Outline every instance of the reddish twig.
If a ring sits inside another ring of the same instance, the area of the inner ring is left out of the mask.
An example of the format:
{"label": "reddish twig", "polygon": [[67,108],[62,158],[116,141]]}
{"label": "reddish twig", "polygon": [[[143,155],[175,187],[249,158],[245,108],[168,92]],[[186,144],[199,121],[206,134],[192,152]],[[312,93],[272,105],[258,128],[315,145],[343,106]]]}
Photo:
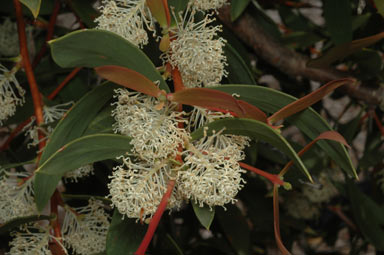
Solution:
{"label": "reddish twig", "polygon": [[146,233],[139,247],[135,253],[135,255],[145,255],[145,253],[150,243],[161,218],[167,206],[168,202],[169,199],[172,193],[173,189],[175,185],[175,180],[170,180],[167,186],[167,190],[162,199],[155,213],[150,222]]}
{"label": "reddish twig", "polygon": [[42,58],[43,57],[47,50],[47,42],[52,39],[57,18],[60,8],[60,2],[59,0],[55,0],[55,3],[53,11],[50,17],[47,33],[45,40],[39,52],[36,56],[33,62],[32,67],[33,68],[35,68]]}
{"label": "reddish twig", "polygon": [[266,178],[272,182],[274,184],[280,185],[284,185],[284,182],[280,179],[278,175],[271,174],[262,170],[259,169],[251,166],[242,162],[239,162],[239,165],[243,168],[247,170],[251,171]]}
{"label": "reddish twig", "polygon": [[355,224],[344,214],[339,206],[327,206],[328,210],[332,211],[334,213],[343,221],[352,229],[355,231],[359,231],[358,230]]}
{"label": "reddish twig", "polygon": [[382,123],[378,117],[375,111],[373,110],[372,109],[371,114],[372,116],[375,121],[375,122],[377,126],[380,131],[382,137],[384,137],[384,128]]}
{"label": "reddish twig", "polygon": [[280,232],[279,215],[279,206],[278,186],[276,185],[274,185],[273,194],[273,205],[274,225],[274,230],[275,238],[277,245],[279,249],[282,253],[284,255],[290,255],[291,253],[287,250],[282,241]]}
{"label": "reddish twig", "polygon": [[63,249],[61,244],[57,243],[62,239],[60,224],[58,214],[58,207],[59,205],[63,205],[63,202],[60,194],[58,190],[56,189],[50,200],[51,208],[51,213],[55,214],[57,216],[52,220],[51,221],[51,225],[53,229],[54,235],[57,239],[54,239],[53,247],[49,248],[53,250],[57,252],[54,254],[61,255],[65,255],[66,253]]}
{"label": "reddish twig", "polygon": [[[25,24],[23,16],[22,11],[21,3],[17,0],[13,0],[16,14],[18,28],[18,32],[20,44],[20,51],[22,58],[22,62],[25,69],[32,96],[34,107],[34,114],[35,112],[37,126],[44,124],[43,113],[43,105],[41,97],[36,81],[33,71],[29,56],[27,45],[27,40],[25,30]],[[39,141],[39,148],[41,152],[45,146],[44,135],[39,129],[38,133]]]}
{"label": "reddish twig", "polygon": [[4,150],[8,149],[9,146],[12,140],[22,131],[24,127],[30,123],[32,119],[30,118],[28,118],[28,119],[21,123],[13,130],[12,131],[5,142],[4,143],[0,148],[0,152],[4,151]]}
{"label": "reddish twig", "polygon": [[47,98],[51,100],[56,97],[56,96],[62,89],[82,68],[83,67],[78,67],[71,71],[66,77],[58,86]]}

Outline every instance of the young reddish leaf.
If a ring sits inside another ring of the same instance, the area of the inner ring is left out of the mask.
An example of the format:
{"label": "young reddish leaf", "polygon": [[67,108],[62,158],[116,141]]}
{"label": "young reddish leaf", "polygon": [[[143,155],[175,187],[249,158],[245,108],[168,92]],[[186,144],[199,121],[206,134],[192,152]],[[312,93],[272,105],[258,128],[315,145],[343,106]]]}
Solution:
{"label": "young reddish leaf", "polygon": [[[301,150],[297,153],[300,157],[302,155],[312,147],[317,141],[322,140],[332,140],[340,143],[344,145],[349,148],[351,148],[350,147],[342,135],[335,131],[328,131],[321,133],[321,134],[309,143]],[[291,160],[286,164],[280,173],[279,176],[283,176],[292,165],[293,165],[293,161]],[[358,178],[357,175],[354,177]]]}
{"label": "young reddish leaf", "polygon": [[118,66],[109,65],[105,66],[95,67],[96,73],[103,78],[125,87],[132,89],[137,91],[154,97],[158,97],[161,93],[161,90],[157,87],[155,83],[154,83],[143,75],[133,70],[124,67]]}
{"label": "young reddish leaf", "polygon": [[273,196],[273,206],[274,226],[274,230],[275,238],[277,245],[279,249],[283,255],[290,255],[291,253],[287,250],[282,241],[280,232],[279,217],[279,208],[278,189],[278,185],[274,185]]}
{"label": "young reddish leaf", "polygon": [[352,78],[344,78],[342,79],[335,80],[328,83],[316,90],[292,103],[285,106],[268,118],[268,123],[273,123],[290,116],[305,109],[309,107],[320,100],[325,96],[340,86],[349,83],[353,83],[357,81]]}
{"label": "young reddish leaf", "polygon": [[243,118],[249,118],[257,120],[266,123],[267,119],[266,114],[256,107],[244,101],[235,99],[234,97],[227,93],[211,89],[205,88],[187,88],[174,93],[167,96],[168,100],[179,103],[189,105],[197,106],[206,108],[214,110],[220,109],[226,111],[233,112],[237,116]]}
{"label": "young reddish leaf", "polygon": [[156,18],[160,25],[163,29],[168,27],[170,24],[170,14],[168,8],[168,6],[164,0],[146,0],[146,3],[151,12],[152,16]]}
{"label": "young reddish leaf", "polygon": [[316,68],[325,67],[331,64],[337,60],[341,60],[347,56],[352,54],[363,48],[373,44],[384,38],[384,31],[375,35],[356,40],[336,46],[328,51],[322,56],[314,60],[310,60],[307,64],[308,67],[312,67]]}

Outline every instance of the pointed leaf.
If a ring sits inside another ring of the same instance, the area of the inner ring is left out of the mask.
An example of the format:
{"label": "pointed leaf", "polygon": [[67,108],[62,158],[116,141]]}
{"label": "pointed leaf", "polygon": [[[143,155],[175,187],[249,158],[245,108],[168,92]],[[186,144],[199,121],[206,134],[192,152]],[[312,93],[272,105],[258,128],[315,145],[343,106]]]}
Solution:
{"label": "pointed leaf", "polygon": [[101,66],[95,68],[97,74],[103,78],[125,87],[151,96],[156,97],[161,93],[159,88],[150,80],[143,75],[133,70],[124,67],[116,66]]}
{"label": "pointed leaf", "polygon": [[152,81],[160,81],[159,88],[169,92],[168,86],[149,58],[137,47],[120,36],[114,33],[102,30],[94,29],[87,30],[81,30],[70,33],[64,36],[49,42],[51,49],[51,53],[54,60],[58,65],[65,68],[74,67],[94,67],[108,65],[116,65],[125,67],[131,69],[140,73]]}
{"label": "pointed leaf", "polygon": [[[270,113],[275,112],[287,105],[297,100],[297,98],[276,90],[256,85],[248,86],[250,85],[239,85],[222,85],[214,88],[214,89],[226,92],[230,94],[237,93],[241,99],[258,107],[264,111]],[[286,121],[296,126],[306,135],[311,139],[315,139],[320,134],[331,129],[325,120],[311,108],[308,108],[299,113],[286,119]],[[319,141],[318,144],[325,152],[331,158],[347,173],[351,176],[357,177],[356,171],[346,150],[341,144],[328,141]]]}
{"label": "pointed leaf", "polygon": [[40,164],[44,163],[49,157],[63,146],[73,140],[80,137],[85,131],[90,123],[95,119],[99,112],[109,100],[113,97],[114,91],[119,86],[109,83],[96,87],[96,88],[88,93],[81,99],[68,111],[63,119],[59,121],[50,137],[41,157]]}
{"label": "pointed leaf", "polygon": [[170,22],[170,19],[169,10],[166,10],[162,0],[146,0],[146,4],[150,10],[152,15],[164,30],[166,28],[168,27],[168,22]]}
{"label": "pointed leaf", "polygon": [[[245,119],[231,118],[227,118],[212,122],[199,129],[195,131],[191,134],[192,140],[199,139],[203,137],[205,132],[210,136],[214,131],[219,132],[221,129],[223,134],[231,134],[248,136],[252,139],[257,140],[261,140],[269,143],[277,148],[283,152],[294,161],[299,169],[312,181],[312,179],[308,171],[299,157],[292,147],[280,133],[266,124],[262,122],[255,120]],[[204,129],[208,126],[208,130]]]}
{"label": "pointed leaf", "polygon": [[112,134],[93,134],[95,135],[84,136],[73,141],[65,145],[54,153],[52,156],[39,166],[35,173],[34,187],[35,195],[35,200],[38,210],[41,211],[49,200],[62,176],[67,172],[88,164],[98,161],[109,159],[122,155],[131,150],[130,138],[125,136]]}
{"label": "pointed leaf", "polygon": [[168,95],[168,99],[171,101],[189,105],[198,106],[210,109],[216,110],[218,109],[231,112],[239,117],[250,118],[264,122],[266,122],[266,114],[256,107],[246,102],[236,99],[229,94],[211,89],[205,88],[188,88]]}
{"label": "pointed leaf", "polygon": [[20,2],[26,6],[32,13],[35,19],[36,19],[39,13],[41,4],[41,0],[20,0]]}
{"label": "pointed leaf", "polygon": [[251,84],[249,85],[256,84],[256,82],[251,71],[243,59],[234,47],[233,47],[228,43],[224,46],[225,56],[227,57],[228,67],[227,65],[226,69],[228,71],[228,75],[227,79],[229,80],[230,83]]}
{"label": "pointed leaf", "polygon": [[375,35],[356,40],[333,47],[324,54],[318,58],[313,60],[310,60],[307,64],[308,67],[312,67],[316,68],[329,66],[329,65],[338,60],[341,60],[350,55],[360,50],[365,47],[369,46],[375,43],[384,38],[384,31]]}
{"label": "pointed leaf", "polygon": [[112,217],[112,221],[108,231],[107,238],[106,250],[108,255],[133,255],[137,249],[139,245],[145,234],[147,226],[137,223],[135,219],[131,219],[126,217],[123,220],[123,215],[120,214],[116,208]]}
{"label": "pointed leaf", "polygon": [[214,218],[215,214],[215,207],[211,208],[208,207],[210,206],[204,205],[204,207],[200,207],[199,204],[193,201],[192,202],[192,206],[196,216],[202,225],[208,230],[209,230],[211,224]]}
{"label": "pointed leaf", "polygon": [[318,89],[307,95],[284,107],[278,111],[268,118],[269,123],[273,123],[290,116],[303,110],[309,107],[319,101],[328,94],[340,86],[349,83],[355,83],[357,80],[350,78],[345,78],[343,79],[335,80],[328,83]]}

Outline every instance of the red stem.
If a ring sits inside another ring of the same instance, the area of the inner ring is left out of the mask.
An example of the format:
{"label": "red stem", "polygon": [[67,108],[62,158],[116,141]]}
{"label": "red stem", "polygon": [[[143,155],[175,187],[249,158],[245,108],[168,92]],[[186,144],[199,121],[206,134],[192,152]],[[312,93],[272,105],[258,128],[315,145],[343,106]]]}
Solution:
{"label": "red stem", "polygon": [[151,241],[156,230],[163,213],[167,207],[168,201],[172,193],[173,189],[175,185],[175,180],[170,180],[167,186],[167,190],[162,199],[154,215],[151,220],[146,233],[139,247],[135,253],[135,255],[145,255],[145,253]]}
{"label": "red stem", "polygon": [[162,0],[163,6],[165,10],[166,18],[168,27],[170,27],[171,23],[171,18],[169,10],[169,6],[168,5],[167,0]]}
{"label": "red stem", "polygon": [[284,181],[281,180],[278,175],[271,174],[262,170],[259,169],[251,166],[242,162],[239,162],[239,165],[243,168],[247,170],[251,171],[266,178],[272,182],[273,184],[282,185],[284,184]]}
{"label": "red stem", "polygon": [[[29,56],[27,45],[27,40],[25,30],[25,25],[23,17],[21,3],[17,0],[13,0],[16,14],[18,28],[18,32],[20,44],[20,51],[22,58],[23,66],[24,66],[30,88],[32,96],[34,107],[34,114],[35,112],[37,127],[44,123],[43,114],[43,105],[40,94],[34,75]],[[40,141],[39,146],[40,151],[42,151],[45,145],[45,141],[43,141],[44,135],[39,129],[38,136]]]}
{"label": "red stem", "polygon": [[47,98],[51,100],[56,97],[56,96],[69,81],[83,68],[81,67],[77,67],[79,68],[75,68],[71,73],[69,73],[66,77],[58,86]]}
{"label": "red stem", "polygon": [[381,137],[382,135],[384,138],[384,128],[382,124],[375,111],[373,109],[371,113],[371,114],[373,117],[377,126],[379,129],[381,133]]}
{"label": "red stem", "polygon": [[51,213],[55,214],[56,215],[55,219],[51,220],[51,225],[53,229],[54,233],[54,237],[55,236],[57,240],[54,240],[54,242],[53,246],[57,246],[55,247],[51,247],[51,250],[53,250],[57,252],[53,254],[61,255],[65,255],[66,254],[62,247],[58,242],[58,240],[61,240],[61,231],[58,213],[58,207],[59,205],[63,205],[63,202],[60,194],[58,190],[56,189],[50,200],[51,206]]}
{"label": "red stem", "polygon": [[46,52],[47,50],[47,42],[52,39],[57,18],[60,8],[60,2],[59,0],[55,0],[55,3],[53,11],[50,17],[49,26],[48,24],[47,34],[45,40],[46,41],[42,46],[39,52],[35,58],[32,65],[32,68],[35,68],[36,66],[40,61]]}

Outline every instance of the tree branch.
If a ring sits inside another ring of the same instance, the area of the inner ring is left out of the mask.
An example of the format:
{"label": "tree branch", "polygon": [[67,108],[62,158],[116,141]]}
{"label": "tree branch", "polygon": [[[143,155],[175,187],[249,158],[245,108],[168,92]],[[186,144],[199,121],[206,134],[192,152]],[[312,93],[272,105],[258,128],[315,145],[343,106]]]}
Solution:
{"label": "tree branch", "polygon": [[[326,83],[329,81],[352,76],[350,74],[330,68],[313,68],[305,66],[309,59],[307,56],[298,53],[286,47],[277,41],[264,31],[260,24],[258,24],[252,16],[246,12],[234,22],[231,22],[229,5],[219,9],[219,19],[248,46],[251,47],[256,54],[265,61],[289,76],[294,78],[303,77],[315,81]],[[375,106],[383,104],[384,88],[376,89],[366,88],[359,83],[357,85],[349,84],[342,86],[342,91],[355,99],[364,101],[367,104]]]}

